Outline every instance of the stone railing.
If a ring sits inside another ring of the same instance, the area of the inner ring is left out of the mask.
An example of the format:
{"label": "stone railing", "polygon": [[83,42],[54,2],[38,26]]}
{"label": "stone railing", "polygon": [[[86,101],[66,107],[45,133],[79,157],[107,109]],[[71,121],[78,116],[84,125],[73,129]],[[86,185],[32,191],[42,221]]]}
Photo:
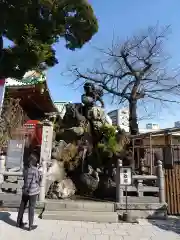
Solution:
{"label": "stone railing", "polygon": [[[133,175],[132,178],[132,184],[131,186],[127,186],[127,191],[129,196],[129,193],[135,192],[137,197],[135,198],[142,198],[144,197],[144,193],[152,193],[152,195],[156,193],[157,193],[158,197],[159,203],[165,203],[165,192],[164,179],[164,175],[162,165],[162,163],[159,159],[157,167],[157,176],[155,175]],[[116,175],[116,202],[120,203],[124,203],[124,199],[126,187],[121,185],[120,184],[120,169],[122,166],[122,161],[118,159],[118,163]],[[147,181],[149,180],[150,181],[156,181],[156,182],[155,186],[150,186],[144,185],[144,181],[148,182]]]}
{"label": "stone railing", "polygon": [[[132,185],[127,187],[127,189],[128,195],[135,192],[137,197],[135,198],[143,198],[145,193],[150,193],[155,194],[157,193],[159,201],[159,203],[165,203],[165,198],[164,179],[164,175],[161,161],[158,161],[157,172],[157,176],[155,175],[136,175],[132,176]],[[0,192],[4,191],[8,191],[8,190],[12,192],[19,193],[20,194],[22,189],[23,181],[22,177],[23,173],[19,171],[17,172],[6,171],[5,166],[6,165],[2,163],[5,161],[4,156],[0,156]],[[119,203],[124,203],[125,189],[126,191],[125,186],[121,186],[120,183],[120,167],[122,167],[122,162],[120,159],[118,162],[116,177],[117,177],[116,182],[116,202]],[[150,186],[144,185],[144,181],[156,181],[156,185],[154,186]],[[8,181],[4,181],[4,180],[7,176],[10,180]]]}
{"label": "stone railing", "polygon": [[[23,177],[23,173],[19,171],[6,171],[5,166],[5,156],[0,156],[0,193],[4,192],[2,191],[13,192],[17,194],[21,194],[23,182],[22,175]],[[6,177],[8,179],[5,181]]]}

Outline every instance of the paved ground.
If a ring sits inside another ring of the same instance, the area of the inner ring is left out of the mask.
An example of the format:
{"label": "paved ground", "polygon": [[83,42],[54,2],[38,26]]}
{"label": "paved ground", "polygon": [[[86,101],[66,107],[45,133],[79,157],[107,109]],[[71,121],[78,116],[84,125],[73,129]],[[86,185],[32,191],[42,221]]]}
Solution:
{"label": "paved ground", "polygon": [[[96,223],[74,222],[57,221],[43,220],[39,220],[36,215],[35,222],[38,226],[36,229],[31,232],[29,232],[26,230],[17,229],[15,226],[15,221],[18,213],[4,213],[0,212],[0,240],[11,240],[9,239],[18,240],[31,240],[35,239],[50,240],[109,240],[161,240],[159,239],[168,240],[173,240],[180,239],[180,220],[174,218],[164,221],[153,221],[149,222],[145,220],[140,220],[140,224],[128,224],[124,223],[114,224],[100,224]],[[27,221],[27,213],[24,220]]]}

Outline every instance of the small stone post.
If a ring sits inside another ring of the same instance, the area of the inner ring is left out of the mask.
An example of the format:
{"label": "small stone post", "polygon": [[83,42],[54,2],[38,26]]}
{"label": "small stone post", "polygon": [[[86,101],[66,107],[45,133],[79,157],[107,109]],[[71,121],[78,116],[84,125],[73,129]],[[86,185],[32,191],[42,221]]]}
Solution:
{"label": "small stone post", "polygon": [[120,185],[120,167],[122,167],[122,160],[118,159],[117,163],[116,178],[116,202],[121,203],[123,203],[123,190]]}
{"label": "small stone post", "polygon": [[165,203],[165,189],[164,178],[164,174],[162,165],[162,161],[158,160],[157,162],[158,166],[157,173],[158,171],[158,178],[159,194],[159,202],[161,203]]}
{"label": "small stone post", "polygon": [[143,190],[143,180],[139,179],[136,181],[138,182],[137,189],[138,193],[138,197],[143,197],[143,193],[144,195]]}
{"label": "small stone post", "polygon": [[46,121],[43,126],[42,140],[41,149],[40,162],[42,166],[42,178],[40,186],[40,190],[39,199],[40,202],[44,202],[45,200],[46,190],[46,186],[47,168],[47,164],[49,160],[50,162],[51,156],[52,147],[53,131],[53,126],[51,122],[47,121]]}
{"label": "small stone post", "polygon": [[3,172],[5,172],[5,166],[6,156],[4,155],[0,155],[0,193],[2,191],[1,186],[1,185],[4,181],[4,177]]}

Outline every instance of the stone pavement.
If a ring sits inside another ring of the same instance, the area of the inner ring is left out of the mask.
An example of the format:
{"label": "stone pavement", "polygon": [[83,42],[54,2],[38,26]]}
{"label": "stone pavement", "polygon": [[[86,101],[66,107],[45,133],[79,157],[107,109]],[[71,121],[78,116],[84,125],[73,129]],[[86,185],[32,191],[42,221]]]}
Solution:
{"label": "stone pavement", "polygon": [[[35,219],[35,223],[39,226],[31,232],[29,232],[26,230],[22,230],[15,227],[16,221],[17,213],[0,212],[0,240],[12,240],[10,239],[19,240],[57,240],[119,240],[161,240],[159,239],[168,240],[175,240],[180,239],[180,219],[171,218],[168,220],[160,221],[154,221],[140,220],[139,224],[118,223],[112,224],[107,224],[80,222],[71,222],[51,220],[40,220],[36,215]],[[24,221],[27,222],[27,214],[25,214]]]}

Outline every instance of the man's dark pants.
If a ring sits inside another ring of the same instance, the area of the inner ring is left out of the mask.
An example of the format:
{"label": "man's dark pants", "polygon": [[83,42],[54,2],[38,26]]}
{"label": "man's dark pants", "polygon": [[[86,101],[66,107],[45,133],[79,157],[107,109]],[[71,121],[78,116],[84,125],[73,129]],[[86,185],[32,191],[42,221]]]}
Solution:
{"label": "man's dark pants", "polygon": [[36,203],[37,197],[37,195],[33,195],[31,196],[23,194],[22,197],[22,198],[18,214],[17,223],[18,225],[22,225],[23,223],[23,215],[26,208],[28,201],[29,203],[28,215],[29,221],[29,227],[32,227],[34,220],[34,211]]}

